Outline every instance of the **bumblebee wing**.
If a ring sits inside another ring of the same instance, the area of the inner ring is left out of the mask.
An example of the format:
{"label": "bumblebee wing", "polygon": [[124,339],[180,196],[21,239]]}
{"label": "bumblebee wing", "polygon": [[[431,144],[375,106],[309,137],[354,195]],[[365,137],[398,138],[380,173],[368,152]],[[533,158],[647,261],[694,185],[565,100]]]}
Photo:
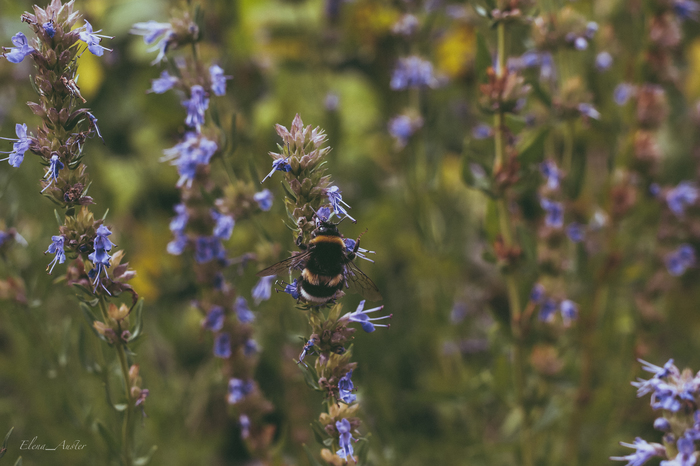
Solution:
{"label": "bumblebee wing", "polygon": [[379,301],[383,299],[377,287],[369,277],[365,274],[352,262],[348,262],[345,266],[346,273],[345,274],[346,284],[350,290],[359,294],[370,301]]}
{"label": "bumblebee wing", "polygon": [[311,250],[307,250],[275,264],[255,274],[259,277],[271,276],[288,274],[292,269],[301,269],[310,255]]}

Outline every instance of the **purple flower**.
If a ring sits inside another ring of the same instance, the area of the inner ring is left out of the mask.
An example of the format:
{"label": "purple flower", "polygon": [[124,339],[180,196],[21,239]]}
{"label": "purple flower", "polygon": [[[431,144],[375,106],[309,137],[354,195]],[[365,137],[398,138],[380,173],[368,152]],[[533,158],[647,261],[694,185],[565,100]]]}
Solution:
{"label": "purple flower", "polygon": [[592,39],[596,32],[598,31],[599,27],[597,23],[592,21],[587,23],[585,34],[584,34],[586,38],[591,39]]}
{"label": "purple flower", "polygon": [[244,439],[248,438],[250,434],[250,430],[251,424],[250,420],[248,416],[244,414],[240,414],[239,421],[241,429],[241,437]]}
{"label": "purple flower", "polygon": [[417,32],[419,28],[420,24],[418,20],[415,15],[409,14],[404,14],[392,27],[392,32],[399,35],[410,36]]}
{"label": "purple flower", "polygon": [[[35,49],[28,45],[28,40],[24,34],[19,32],[13,36],[11,40],[16,47],[9,47],[10,53],[4,53],[3,55],[9,62],[14,63],[18,63],[22,62],[25,57],[35,51]],[[7,49],[3,47],[3,51]]]}
{"label": "purple flower", "polygon": [[539,164],[540,172],[545,178],[547,182],[547,186],[549,190],[554,190],[558,189],[560,185],[560,181],[561,173],[558,168],[556,164],[553,160],[547,160]]}
{"label": "purple flower", "polygon": [[187,132],[185,136],[184,140],[173,147],[163,151],[165,155],[160,161],[170,161],[171,165],[177,166],[180,177],[176,186],[180,187],[184,185],[191,187],[196,175],[197,166],[200,164],[209,164],[211,158],[219,148],[216,143],[194,132]]}
{"label": "purple flower", "polygon": [[288,162],[289,158],[281,158],[273,161],[272,165],[273,169],[269,173],[261,182],[262,183],[268,178],[272,176],[275,171],[279,171],[290,172],[292,168]]}
{"label": "purple flower", "polygon": [[[356,252],[355,250],[355,255],[360,258],[368,261],[374,263],[373,260],[366,257],[365,253],[370,253],[374,254],[377,252],[358,247]],[[350,238],[344,238],[343,240],[345,244],[347,251],[354,251],[356,245],[356,241]]]}
{"label": "purple flower", "polygon": [[250,380],[244,381],[240,379],[234,378],[229,379],[228,394],[228,404],[236,404],[244,398],[253,391],[254,387],[254,383]]}
{"label": "purple flower", "polygon": [[60,161],[58,155],[55,154],[51,156],[49,168],[43,178],[50,180],[41,192],[42,193],[58,179],[59,171],[64,168],[64,164]]}
{"label": "purple flower", "polygon": [[591,104],[587,103],[581,103],[577,106],[580,113],[585,116],[596,120],[600,119],[601,115]]}
{"label": "purple flower", "polygon": [[585,231],[584,226],[576,222],[572,222],[567,226],[566,233],[570,240],[575,243],[578,243],[583,241],[585,237]]}
{"label": "purple flower", "polygon": [[390,120],[388,123],[388,129],[389,133],[396,141],[398,147],[401,148],[407,144],[408,140],[416,131],[422,127],[423,123],[422,118],[412,118],[407,115],[398,115]]}
{"label": "purple flower", "polygon": [[300,297],[298,279],[296,279],[290,284],[286,284],[284,289],[283,292],[290,294],[293,298],[298,300]]}
{"label": "purple flower", "polygon": [[681,181],[676,187],[669,190],[666,194],[666,201],[669,208],[674,214],[680,217],[683,216],[686,207],[695,203],[699,194],[698,189],[695,184],[689,181]]}
{"label": "purple flower", "polygon": [[100,45],[102,38],[107,38],[112,39],[114,37],[96,34],[102,30],[94,32],[92,26],[86,19],[85,21],[85,25],[78,29],[80,39],[88,44],[88,49],[93,55],[102,56],[105,50],[113,51]]}
{"label": "purple flower", "polygon": [[545,224],[550,227],[557,229],[562,228],[563,224],[563,207],[562,203],[549,200],[543,197],[540,202],[541,206],[546,212],[545,219]]}
{"label": "purple flower", "polygon": [[433,71],[433,67],[431,63],[416,56],[410,56],[406,58],[399,59],[396,67],[393,72],[390,84],[391,90],[402,90],[410,88],[433,87],[438,87],[438,81],[434,75]]}
{"label": "purple flower", "polygon": [[205,263],[215,259],[218,260],[226,260],[226,251],[219,238],[213,236],[211,237],[198,237],[195,243],[195,260],[199,263]]}
{"label": "purple flower", "polygon": [[224,215],[213,209],[212,208],[211,215],[216,223],[214,227],[213,232],[214,236],[222,240],[228,240],[231,236],[235,225],[235,221],[232,216],[228,215]]}
{"label": "purple flower", "polygon": [[339,96],[336,93],[328,92],[324,100],[324,108],[330,112],[333,112],[337,110],[339,106],[340,100]]}
{"label": "purple flower", "polygon": [[613,98],[615,102],[619,107],[627,103],[629,99],[636,90],[635,86],[628,83],[619,83],[613,92]]}
{"label": "purple flower", "polygon": [[356,399],[356,395],[352,394],[352,392],[354,389],[354,385],[351,379],[352,373],[352,369],[339,380],[338,385],[339,394],[340,398],[344,403],[349,404],[353,403]]}
{"label": "purple flower", "polygon": [[535,303],[540,304],[543,299],[545,296],[545,290],[544,286],[538,283],[536,283],[533,287],[530,293],[530,300]]}
{"label": "purple flower", "polygon": [[659,184],[657,183],[651,183],[649,187],[649,192],[651,196],[655,198],[658,197],[661,192],[661,188]]}
{"label": "purple flower", "polygon": [[56,32],[55,27],[53,20],[49,20],[42,25],[43,28],[49,38],[53,38]]}
{"label": "purple flower", "polygon": [[184,203],[181,203],[174,206],[174,209],[177,215],[170,221],[169,227],[172,233],[176,233],[183,234],[189,219],[189,215],[186,207]]}
{"label": "purple flower", "polygon": [[488,125],[484,124],[479,124],[473,128],[471,133],[473,138],[479,140],[488,138],[492,136],[493,132],[492,128]]}
{"label": "purple flower", "polygon": [[259,347],[257,343],[253,338],[247,340],[245,344],[244,343],[243,352],[244,356],[248,357],[253,355],[259,352]]}
{"label": "purple flower", "polygon": [[[50,253],[55,254],[54,259],[48,264],[47,269],[48,273],[51,274],[56,264],[56,263],[63,264],[66,258],[64,250],[64,244],[65,238],[61,235],[57,236],[52,236],[52,242],[45,253]],[[0,244],[2,243],[0,240]]]}
{"label": "purple flower", "polygon": [[522,54],[520,58],[523,68],[531,68],[540,65],[540,55],[537,51],[531,50]]}
{"label": "purple flower", "polygon": [[665,264],[670,274],[674,276],[681,276],[686,270],[686,269],[694,266],[696,262],[695,253],[693,247],[688,244],[681,244],[676,250],[669,253],[664,257]]}
{"label": "purple flower", "polygon": [[695,1],[689,0],[675,0],[673,3],[673,8],[674,12],[679,18],[683,20],[690,19],[697,21],[698,19],[698,12],[700,12],[700,7]]}
{"label": "purple flower", "polygon": [[351,434],[351,425],[347,419],[343,419],[336,422],[336,427],[340,435],[339,440],[340,450],[337,451],[336,454],[347,461],[348,457],[353,458],[354,450],[351,441],[354,440]]}
{"label": "purple flower", "polygon": [[621,445],[626,447],[636,449],[635,453],[622,457],[610,457],[611,460],[618,461],[628,461],[627,466],[641,466],[654,456],[665,457],[665,451],[663,446],[659,444],[651,444],[642,439],[637,437],[633,444],[620,442]]}
{"label": "purple flower", "polygon": [[171,89],[178,82],[178,78],[171,76],[166,69],[161,73],[160,77],[152,80],[152,85],[148,92],[152,92],[157,94],[161,94]]}
{"label": "purple flower", "polygon": [[92,113],[88,112],[85,113],[88,117],[91,126],[95,131],[99,138],[102,140],[103,144],[105,144],[105,142],[102,136],[98,126],[97,124],[98,120]]}
{"label": "purple flower", "polygon": [[559,306],[564,326],[568,327],[571,323],[571,321],[576,319],[578,315],[578,308],[577,304],[570,300],[563,300]]}
{"label": "purple flower", "polygon": [[190,99],[182,101],[182,105],[187,109],[186,125],[189,127],[195,127],[199,132],[199,129],[205,120],[205,112],[209,105],[209,98],[206,97],[206,93],[203,87],[199,85],[193,85],[190,90]]}
{"label": "purple flower", "polygon": [[553,320],[555,312],[557,311],[558,307],[557,303],[552,299],[547,299],[542,305],[539,314],[539,320],[545,322],[550,322]]}
{"label": "purple flower", "polygon": [[692,466],[696,464],[695,450],[694,445],[694,439],[690,438],[687,434],[677,440],[676,445],[678,452],[677,456],[672,461],[662,461],[659,466]]}
{"label": "purple flower", "polygon": [[181,255],[188,243],[188,238],[185,234],[177,233],[174,240],[168,243],[166,249],[169,254],[176,255]]}
{"label": "purple flower", "polygon": [[555,77],[554,61],[551,53],[544,53],[540,55],[540,74],[539,78],[543,81],[548,81],[554,79]]}
{"label": "purple flower", "polygon": [[153,20],[146,22],[140,22],[133,25],[130,33],[132,34],[144,36],[144,41],[148,46],[160,38],[160,41],[152,48],[149,51],[159,50],[159,54],[151,64],[155,64],[158,63],[165,58],[165,54],[175,35],[170,23],[159,23]]}
{"label": "purple flower", "polygon": [[214,356],[226,359],[232,355],[230,337],[229,333],[221,333],[215,338],[214,347]]}
{"label": "purple flower", "polygon": [[207,330],[210,330],[216,332],[220,331],[223,328],[225,316],[224,313],[224,309],[220,306],[213,306],[209,311],[206,316],[202,323],[202,327]]}
{"label": "purple flower", "polygon": [[596,57],[595,63],[597,70],[601,72],[607,70],[611,67],[613,63],[613,59],[610,53],[605,51],[599,53]]}
{"label": "purple flower", "polygon": [[225,76],[224,71],[220,66],[216,65],[212,65],[209,69],[210,76],[211,80],[211,86],[213,93],[217,96],[221,96],[225,95],[226,91],[226,81],[233,78],[230,76]]}
{"label": "purple flower", "polygon": [[327,196],[335,214],[340,218],[342,214],[343,215],[349,218],[351,221],[356,222],[354,218],[349,215],[343,205],[349,208],[351,208],[348,204],[343,201],[340,189],[336,186],[332,185],[326,189],[326,196]]}
{"label": "purple flower", "polygon": [[255,316],[248,306],[247,301],[242,297],[238,297],[234,304],[234,309],[238,318],[241,323],[249,323],[255,321]]}
{"label": "purple flower", "polygon": [[662,417],[660,417],[655,420],[653,425],[654,429],[664,432],[670,432],[671,430],[671,426],[668,420]]}
{"label": "purple flower", "polygon": [[271,296],[272,284],[275,278],[274,276],[269,276],[267,277],[262,277],[256,284],[253,289],[251,293],[256,305],[259,305],[261,301],[268,300]]}
{"label": "purple flower", "polygon": [[574,41],[574,46],[576,49],[580,51],[585,50],[588,48],[588,41],[583,37],[576,37]]}
{"label": "purple flower", "polygon": [[88,259],[93,263],[94,267],[89,273],[88,276],[93,280],[94,288],[93,292],[96,292],[98,286],[101,285],[105,291],[109,293],[101,282],[102,271],[107,279],[108,277],[107,269],[111,266],[110,262],[111,256],[106,252],[112,249],[113,243],[106,237],[113,233],[103,225],[100,225],[96,232],[96,236],[94,242],[94,252],[89,255]]}
{"label": "purple flower", "polygon": [[314,345],[314,340],[310,339],[304,346],[301,353],[300,354],[297,363],[302,363],[304,359],[311,350]]}
{"label": "purple flower", "polygon": [[365,300],[361,300],[355,312],[345,314],[342,318],[344,320],[346,319],[352,322],[358,322],[364,331],[368,333],[374,332],[376,327],[390,327],[390,324],[374,324],[371,322],[375,321],[392,318],[394,314],[375,318],[370,318],[367,314],[381,310],[382,310],[384,306],[380,306],[369,310],[363,310],[365,304]]}
{"label": "purple flower", "polygon": [[273,195],[269,189],[265,189],[264,191],[258,192],[254,195],[254,199],[258,204],[261,210],[265,211],[269,211],[271,209],[273,202]]}
{"label": "purple flower", "polygon": [[[8,157],[4,159],[0,159],[0,161],[9,160],[9,163],[12,167],[17,168],[21,165],[24,157],[24,153],[29,149],[30,143],[29,137],[27,135],[27,124],[16,124],[16,131],[17,139],[11,138],[0,138],[9,141],[15,141],[13,144],[13,150],[10,152]],[[0,152],[1,153],[9,153],[7,152]]]}

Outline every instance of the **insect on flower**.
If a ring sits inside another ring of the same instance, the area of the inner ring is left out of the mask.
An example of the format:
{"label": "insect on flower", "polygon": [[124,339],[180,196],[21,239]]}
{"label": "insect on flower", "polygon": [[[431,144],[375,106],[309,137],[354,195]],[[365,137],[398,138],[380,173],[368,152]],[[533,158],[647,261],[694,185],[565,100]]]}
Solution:
{"label": "insect on flower", "polygon": [[312,232],[309,244],[301,243],[301,237],[297,239],[297,244],[302,251],[291,257],[261,271],[256,274],[260,277],[284,274],[294,269],[303,271],[297,282],[297,291],[300,299],[313,305],[320,306],[341,296],[344,287],[360,294],[366,298],[373,301],[381,300],[381,296],[376,286],[369,277],[362,272],[353,262],[359,250],[360,238],[357,239],[352,249],[348,248],[336,224],[322,220],[316,216],[316,229]]}

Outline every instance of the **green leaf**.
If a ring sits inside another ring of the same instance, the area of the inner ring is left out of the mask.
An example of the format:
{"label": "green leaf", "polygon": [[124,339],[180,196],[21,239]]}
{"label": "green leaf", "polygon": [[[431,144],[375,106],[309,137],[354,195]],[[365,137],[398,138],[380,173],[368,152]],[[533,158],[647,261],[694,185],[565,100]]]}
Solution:
{"label": "green leaf", "polygon": [[576,199],[579,195],[583,187],[586,169],[586,148],[585,144],[575,144],[572,156],[571,170],[566,179],[566,191],[570,199]]}
{"label": "green leaf", "polygon": [[332,446],[333,442],[334,442],[334,438],[330,438],[330,437],[323,441],[323,445],[328,447]]}
{"label": "green leaf", "polygon": [[133,466],[144,466],[149,464],[155,452],[157,451],[158,447],[155,445],[153,445],[147,454],[143,456],[135,458],[133,462]]}
{"label": "green leaf", "polygon": [[7,451],[7,445],[10,437],[14,429],[14,427],[12,427],[8,432],[5,437],[3,443],[1,448],[0,446],[0,459],[4,456]]}
{"label": "green leaf", "polygon": [[313,454],[306,444],[302,444],[303,447],[306,453],[308,458],[311,465],[312,466],[323,466],[314,458]]}
{"label": "green leaf", "polygon": [[483,36],[479,31],[476,35],[477,41],[477,50],[475,60],[475,68],[479,82],[487,82],[487,69],[492,66],[492,59],[485,40]]}
{"label": "green leaf", "polygon": [[303,363],[299,364],[298,365],[303,372],[305,381],[309,387],[315,390],[319,390],[318,381],[318,376],[314,368]]}
{"label": "green leaf", "polygon": [[118,444],[116,440],[112,434],[106,426],[101,420],[96,420],[95,423],[98,431],[107,444],[109,450],[115,455],[119,454],[119,448]]}
{"label": "green leaf", "polygon": [[54,213],[59,227],[63,226],[64,222],[64,220],[59,214],[56,209],[54,209]]}
{"label": "green leaf", "polygon": [[544,157],[545,145],[546,140],[549,134],[549,128],[544,128],[525,141],[519,151],[518,157],[522,166],[527,166],[531,164],[538,163],[542,161]]}
{"label": "green leaf", "polygon": [[95,316],[90,308],[87,304],[80,302],[79,306],[86,321],[89,327],[94,334],[100,339],[105,340],[103,336],[98,333],[94,326],[94,322],[98,320]]}
{"label": "green leaf", "polygon": [[104,214],[102,218],[103,222],[105,220],[109,212],[109,208],[108,207]]}
{"label": "green leaf", "polygon": [[86,345],[85,331],[84,328],[80,325],[78,336],[77,348],[78,352],[79,360],[84,369],[89,373],[96,372],[92,362],[89,358]]}
{"label": "green leaf", "polygon": [[143,303],[143,299],[140,299],[136,304],[132,310],[132,314],[134,315],[135,319],[135,323],[133,331],[129,339],[129,343],[130,342],[134,341],[141,336],[143,329],[143,321],[142,317]]}
{"label": "green leaf", "polygon": [[525,258],[528,263],[536,263],[537,256],[536,255],[536,250],[537,242],[535,237],[531,230],[518,225],[517,230],[520,245],[522,248]]}
{"label": "green leaf", "polygon": [[312,431],[314,435],[315,439],[319,444],[323,444],[324,440],[328,437],[328,433],[326,432],[318,421],[315,421],[311,423]]}
{"label": "green leaf", "polygon": [[23,462],[21,455],[16,461],[14,465],[15,466],[22,466]]}

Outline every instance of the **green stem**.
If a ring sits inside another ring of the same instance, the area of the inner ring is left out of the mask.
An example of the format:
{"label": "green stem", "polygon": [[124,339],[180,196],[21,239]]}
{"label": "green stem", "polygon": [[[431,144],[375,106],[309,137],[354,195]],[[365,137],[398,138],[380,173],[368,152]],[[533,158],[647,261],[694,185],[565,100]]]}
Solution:
{"label": "green stem", "polygon": [[[126,406],[122,427],[122,458],[124,466],[131,466],[132,464],[130,427],[131,423],[131,414],[132,410],[131,401],[131,397],[129,385],[129,370],[124,346],[119,342],[115,344],[124,383],[125,394],[127,407]],[[100,296],[99,301],[100,310],[105,323],[108,322],[107,306],[104,297]]]}
{"label": "green stem", "polygon": [[[522,417],[522,426],[520,435],[521,457],[521,463],[525,466],[533,466],[533,446],[529,414],[525,406],[525,379],[524,372],[525,362],[521,324],[521,309],[518,283],[513,270],[508,270],[505,276],[506,285],[511,317],[511,328],[513,336],[513,375],[516,394],[517,407]],[[508,249],[516,244],[504,193],[501,198],[496,201],[499,220],[499,228],[504,244]],[[500,111],[494,116],[495,142],[494,175],[500,170],[504,162],[505,156],[504,131],[504,113]],[[505,24],[500,22],[497,29],[498,43],[498,70],[500,76],[505,72],[505,49],[506,43]]]}

